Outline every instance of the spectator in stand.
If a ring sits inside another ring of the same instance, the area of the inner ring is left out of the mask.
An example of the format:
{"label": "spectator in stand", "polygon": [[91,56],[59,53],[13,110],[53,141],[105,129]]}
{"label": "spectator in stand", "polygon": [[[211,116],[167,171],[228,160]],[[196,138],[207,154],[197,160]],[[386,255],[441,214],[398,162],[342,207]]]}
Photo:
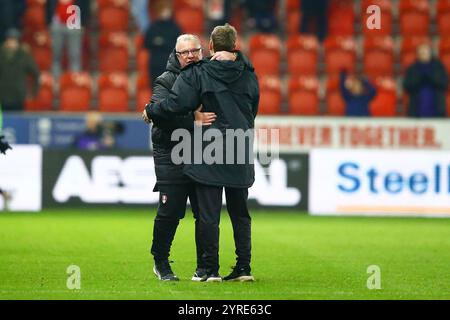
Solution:
{"label": "spectator in stand", "polygon": [[141,34],[145,34],[146,30],[149,28],[151,21],[149,14],[149,0],[131,0],[131,12],[138,29]]}
{"label": "spectator in stand", "polygon": [[427,44],[422,44],[417,49],[417,61],[407,69],[403,84],[404,89],[409,95],[409,100],[408,115],[412,117],[424,118],[441,117],[446,117],[446,94],[449,82],[447,71],[439,59],[433,56],[431,47]]}
{"label": "spectator in stand", "polygon": [[32,91],[30,96],[36,97],[39,83],[39,70],[33,56],[20,43],[21,33],[16,29],[9,29],[6,35],[6,39],[0,50],[0,102],[3,110],[8,111],[22,111],[24,108],[24,103],[27,96],[27,77],[31,75],[32,81]]}
{"label": "spectator in stand", "polygon": [[11,29],[15,29],[22,30],[22,18],[25,12],[26,8],[26,0],[1,0],[0,3],[0,45],[5,39],[7,30]]}
{"label": "spectator in stand", "polygon": [[172,17],[172,6],[164,1],[160,1],[156,6],[157,14],[157,18],[155,22],[151,24],[145,34],[144,47],[150,51],[149,66],[149,79],[151,79],[151,86],[159,75],[160,75],[166,70],[166,63],[175,46],[177,38],[182,32],[180,28]]}
{"label": "spectator in stand", "polygon": [[248,21],[248,27],[251,29],[256,29],[261,32],[272,33],[276,31],[277,27],[276,8],[277,4],[277,0],[267,0],[263,1],[259,0],[244,0],[244,4],[246,9],[249,20]]}
{"label": "spectator in stand", "polygon": [[97,150],[101,150],[113,148],[115,144],[115,138],[110,130],[104,130],[103,120],[101,114],[97,112],[92,111],[87,113],[85,118],[86,124],[86,130],[81,134],[76,137],[73,144],[76,149],[81,150],[87,150],[92,151]]}
{"label": "spectator in stand", "polygon": [[340,88],[341,94],[346,103],[345,112],[346,116],[357,117],[366,117],[371,115],[370,112],[369,105],[376,95],[376,90],[374,86],[366,79],[354,76],[348,76],[347,71],[343,70],[340,75]]}
{"label": "spectator in stand", "polygon": [[300,32],[302,33],[311,34],[311,23],[316,21],[316,34],[319,40],[322,41],[326,38],[328,29],[327,17],[328,11],[328,0],[302,0],[300,7],[302,19],[301,17]]}
{"label": "spectator in stand", "polygon": [[207,13],[209,33],[218,25],[223,25],[229,22],[231,10],[231,0],[207,0]]}
{"label": "spectator in stand", "polygon": [[[71,72],[80,72],[82,69],[82,46],[84,30],[88,23],[90,15],[90,0],[48,0],[46,8],[47,14],[47,23],[49,24],[52,41],[53,64],[52,69],[54,77],[58,78],[62,71],[61,63],[65,44],[67,45],[69,60],[69,68]],[[80,7],[81,19],[81,29],[69,28],[67,24],[68,20],[73,14],[68,8],[73,5]]]}

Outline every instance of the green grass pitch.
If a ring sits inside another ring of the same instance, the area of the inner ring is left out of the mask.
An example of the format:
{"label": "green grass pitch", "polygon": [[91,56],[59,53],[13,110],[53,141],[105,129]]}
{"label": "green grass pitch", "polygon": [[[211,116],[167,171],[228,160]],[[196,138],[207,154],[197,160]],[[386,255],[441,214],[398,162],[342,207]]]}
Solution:
{"label": "green grass pitch", "polygon": [[[0,213],[0,299],[243,299],[247,300],[268,299],[450,299],[450,219],[398,218],[314,217],[293,212],[277,211],[253,211],[253,273],[256,279],[255,283],[196,283],[189,281],[195,267],[194,225],[192,215],[188,214],[180,224],[172,250],[173,268],[182,281],[176,283],[158,282],[152,272],[152,261],[149,251],[154,211],[138,209],[115,209],[46,210],[40,213]],[[221,275],[227,274],[234,263],[234,248],[231,225],[225,211],[222,216],[220,247]],[[69,290],[66,285],[68,266],[74,264],[81,268],[81,290]],[[367,267],[376,264],[381,268],[381,290],[367,289]]]}

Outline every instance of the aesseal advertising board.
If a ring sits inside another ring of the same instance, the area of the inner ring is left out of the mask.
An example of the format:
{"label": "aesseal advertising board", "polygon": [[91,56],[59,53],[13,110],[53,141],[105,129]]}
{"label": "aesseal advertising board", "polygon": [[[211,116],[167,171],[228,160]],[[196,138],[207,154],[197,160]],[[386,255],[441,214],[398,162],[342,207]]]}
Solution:
{"label": "aesseal advertising board", "polygon": [[[84,207],[88,205],[128,205],[154,206],[158,204],[160,193],[152,191],[156,182],[156,178],[153,158],[146,152],[110,151],[96,152],[74,152],[59,150],[46,150],[44,154],[43,187],[43,201],[45,207],[66,206]],[[255,183],[249,190],[249,206],[264,208],[288,208],[307,212],[308,204],[308,154],[296,154],[294,155],[282,155],[278,158],[272,159],[267,165],[263,165],[255,158]]]}
{"label": "aesseal advertising board", "polygon": [[450,151],[386,151],[364,150],[321,150],[317,149],[310,152],[309,199],[309,208],[312,215],[382,215],[403,216],[407,215],[416,216],[450,216]]}

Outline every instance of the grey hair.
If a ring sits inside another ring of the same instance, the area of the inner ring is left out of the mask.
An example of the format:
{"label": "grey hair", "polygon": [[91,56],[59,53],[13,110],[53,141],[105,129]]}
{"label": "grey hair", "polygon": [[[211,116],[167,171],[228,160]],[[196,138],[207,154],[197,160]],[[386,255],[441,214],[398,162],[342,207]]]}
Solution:
{"label": "grey hair", "polygon": [[183,41],[194,41],[201,45],[201,41],[199,37],[193,34],[181,34],[177,39],[176,43],[176,47],[178,47],[178,44]]}

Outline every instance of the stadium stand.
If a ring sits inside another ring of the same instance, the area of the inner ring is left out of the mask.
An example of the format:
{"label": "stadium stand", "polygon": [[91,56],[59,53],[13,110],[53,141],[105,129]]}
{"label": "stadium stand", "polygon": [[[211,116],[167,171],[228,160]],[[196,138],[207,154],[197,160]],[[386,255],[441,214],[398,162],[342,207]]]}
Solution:
{"label": "stadium stand", "polygon": [[282,113],[280,109],[282,103],[282,99],[281,82],[279,77],[273,76],[266,76],[264,77],[259,77],[260,93],[260,100],[258,114],[274,115]]}
{"label": "stadium stand", "polygon": [[364,69],[364,73],[370,77],[385,76],[393,76],[394,70],[394,44],[393,40],[389,35],[384,37],[366,37],[364,40],[364,53],[363,57]]}
{"label": "stadium stand", "polygon": [[[281,22],[276,33],[256,33],[246,23],[246,13],[242,6],[234,6],[229,20],[239,29],[239,48],[248,55],[255,67],[261,87],[261,102],[260,113],[265,114],[289,114],[343,116],[344,104],[339,93],[336,76],[344,69],[351,73],[365,75],[374,80],[379,90],[378,96],[372,104],[373,114],[379,116],[403,116],[398,111],[404,100],[401,96],[401,80],[407,67],[414,61],[418,45],[425,42],[435,44],[439,49],[439,56],[450,73],[450,0],[330,0],[328,37],[322,43],[312,36],[299,35],[299,27],[302,17],[300,10],[301,0],[278,0],[277,18]],[[94,109],[123,112],[141,110],[151,90],[146,79],[150,52],[143,47],[143,35],[139,33],[131,16],[129,1],[101,0],[92,0],[92,20],[85,35],[83,57],[85,71],[89,73],[91,79],[98,79],[99,86],[91,86],[90,102],[82,105]],[[24,26],[23,37],[44,74],[39,98],[27,103],[27,110],[50,110],[52,105],[58,110],[72,110],[65,97],[69,93],[64,79],[53,79],[46,72],[51,71],[51,35],[45,19],[45,0],[28,0],[23,22]],[[200,35],[205,55],[208,55],[209,34],[205,0],[173,0],[174,17],[183,31]],[[366,19],[374,12],[367,9],[374,5],[378,6],[382,16],[380,29],[369,29]],[[109,75],[120,73],[124,78],[119,86],[110,85]],[[150,1],[149,14],[154,17],[157,1]],[[96,54],[90,54],[91,50],[96,48]],[[54,103],[48,103],[51,97]],[[132,99],[125,102],[125,97]],[[53,92],[49,88],[52,84]]]}
{"label": "stadium stand", "polygon": [[307,116],[319,115],[319,80],[315,77],[292,77],[289,82],[289,113],[295,115],[309,115]]}
{"label": "stadium stand", "polygon": [[105,112],[128,112],[129,92],[129,87],[127,73],[116,72],[114,73],[100,74],[98,81],[98,98],[99,110]]}
{"label": "stadium stand", "polygon": [[111,0],[98,0],[98,14],[99,26],[101,30],[106,31],[127,31],[129,24],[129,19],[130,15],[128,2],[118,2]]}
{"label": "stadium stand", "polygon": [[305,36],[296,35],[289,37],[289,38],[286,44],[287,49],[287,53],[288,71],[291,76],[310,75],[316,75],[318,66],[319,54],[319,43],[316,37],[312,36]]}
{"label": "stadium stand", "polygon": [[[363,0],[361,10],[361,21],[364,21],[367,17],[368,10],[370,7],[375,5],[379,7],[381,15],[382,16],[380,29],[375,29],[369,28],[367,23],[362,24],[363,31],[363,35],[368,37],[379,36],[392,36],[393,16],[393,5],[391,0]],[[368,12],[373,12],[372,10]]]}
{"label": "stadium stand", "polygon": [[89,73],[85,72],[79,73],[72,73],[68,72],[63,74],[60,78],[60,110],[73,112],[78,111],[88,111],[90,108],[91,99],[92,95],[92,80]]}
{"label": "stadium stand", "polygon": [[48,72],[42,72],[40,79],[40,86],[37,97],[33,99],[28,99],[25,104],[25,111],[48,111],[52,110],[53,101],[54,97],[53,92],[53,79],[52,75]]}
{"label": "stadium stand", "polygon": [[281,54],[281,40],[276,35],[272,34],[255,34],[250,38],[249,43],[249,52],[250,58],[255,68],[256,72],[258,76],[271,75],[279,75],[280,70]]}

